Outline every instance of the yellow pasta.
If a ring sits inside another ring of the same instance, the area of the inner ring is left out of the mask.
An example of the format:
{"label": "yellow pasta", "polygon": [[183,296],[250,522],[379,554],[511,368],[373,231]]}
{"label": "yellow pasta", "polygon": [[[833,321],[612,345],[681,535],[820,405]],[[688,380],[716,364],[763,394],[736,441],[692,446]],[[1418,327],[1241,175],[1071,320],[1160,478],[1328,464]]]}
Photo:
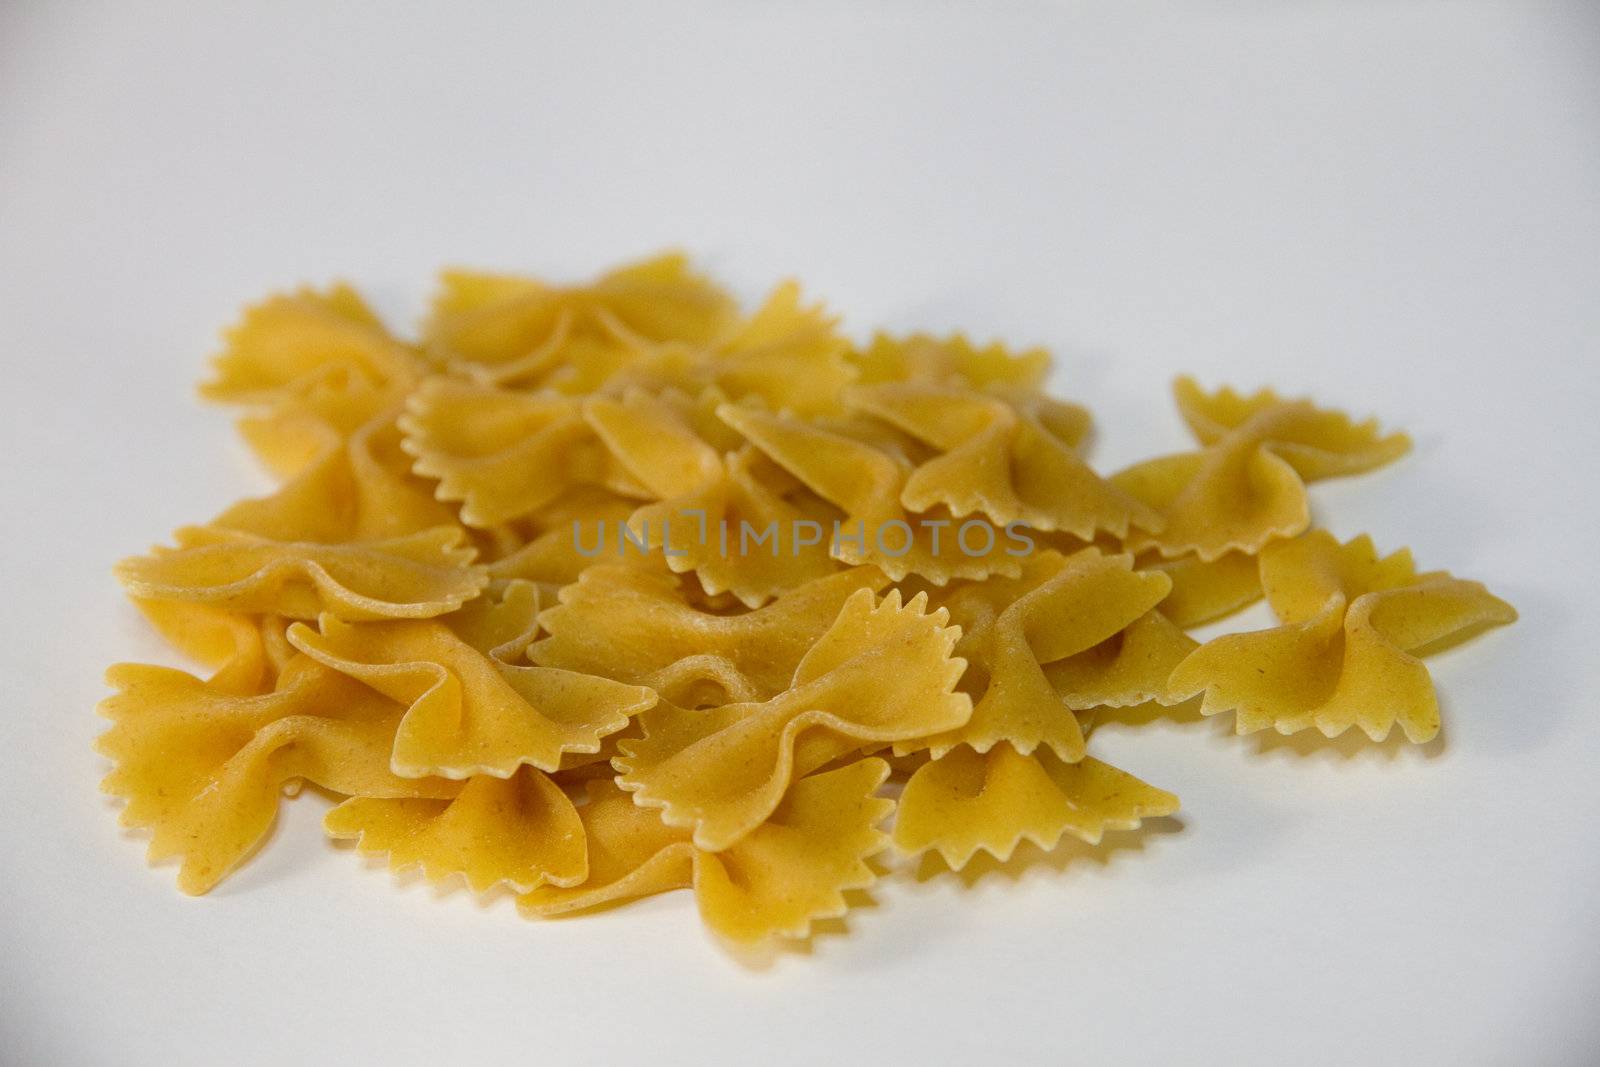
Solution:
{"label": "yellow pasta", "polygon": [[1168,560],[1155,553],[1140,558],[1140,568],[1163,571],[1170,579],[1173,586],[1161,606],[1162,613],[1179,627],[1193,627],[1219,619],[1259,600],[1262,595],[1259,572],[1255,557],[1235,550],[1208,562],[1191,555]]}
{"label": "yellow pasta", "polygon": [[857,748],[879,746],[963,725],[972,712],[970,698],[953,690],[966,663],[951,654],[958,632],[948,627],[944,610],[928,613],[923,595],[903,605],[897,590],[877,601],[867,588],[847,598],[835,622],[800,660],[788,691],[760,704],[732,704],[696,711],[662,703],[642,715],[643,738],[621,742],[617,781],[642,806],[660,808],[668,825],[692,827],[695,845],[713,852],[728,846],[765,820],[793,780]]}
{"label": "yellow pasta", "polygon": [[918,333],[901,339],[879,332],[864,349],[850,353],[861,383],[924,381],[939,385],[964,385],[973,387],[1006,386],[1035,389],[1040,387],[1049,368],[1049,354],[1039,347],[1015,353],[997,342],[978,347],[962,334],[940,338]]}
{"label": "yellow pasta", "polygon": [[668,254],[610,271],[588,286],[558,287],[529,278],[460,271],[445,272],[423,340],[435,363],[460,368],[478,380],[510,382],[567,371],[570,378],[587,363],[612,361],[617,347],[638,346],[635,340],[708,344],[732,329],[738,320],[733,302],[721,289],[691,271],[683,255]]}
{"label": "yellow pasta", "polygon": [[1094,646],[1044,666],[1044,673],[1058,699],[1069,708],[1086,712],[1098,707],[1122,708],[1152,701],[1163,704],[1176,702],[1167,692],[1167,684],[1172,672],[1198,645],[1161,610],[1151,610],[1133,620],[1114,634]]}
{"label": "yellow pasta", "polygon": [[894,425],[936,449],[941,453],[917,467],[906,480],[899,500],[911,512],[926,512],[942,506],[959,518],[981,512],[999,526],[1018,522],[1042,531],[1063,531],[1088,540],[1102,529],[1123,538],[1132,523],[1153,531],[1162,525],[1153,510],[1095,474],[1076,452],[1088,433],[1088,416],[1081,408],[1031,395],[1015,397],[1010,403],[998,396],[959,388],[918,383],[896,383],[853,390],[851,404]]}
{"label": "yellow pasta", "polygon": [[[620,463],[659,501],[642,507],[629,517],[629,530],[638,543],[661,553],[667,565],[679,573],[694,571],[707,593],[729,592],[752,608],[783,591],[836,570],[823,535],[825,514],[804,511],[759,480],[753,468],[760,455],[749,448],[723,454],[692,424],[693,406],[634,389],[619,399],[595,397],[584,407],[587,420]],[[771,551],[747,551],[749,531],[773,531]],[[803,546],[791,534],[802,521],[813,524],[815,536]]]}
{"label": "yellow pasta", "polygon": [[588,873],[584,828],[570,798],[545,773],[524,765],[508,779],[484,776],[468,778],[454,797],[447,799],[353,796],[329,812],[323,823],[331,837],[354,839],[362,852],[386,854],[394,871],[418,866],[435,883],[460,874],[473,889],[481,892],[500,885],[525,894],[546,883],[565,887],[583,882]]}
{"label": "yellow pasta", "polygon": [[1262,585],[1282,625],[1269,630],[1223,636],[1197,649],[1172,672],[1168,695],[1177,700],[1204,693],[1203,712],[1212,715],[1234,710],[1239,733],[1272,727],[1285,734],[1315,727],[1331,738],[1356,725],[1374,740],[1383,740],[1397,722],[1411,742],[1427,742],[1437,734],[1440,723],[1433,683],[1418,657],[1489,626],[1515,621],[1516,611],[1476,582],[1455,579],[1442,572],[1418,574],[1407,551],[1381,558],[1365,535],[1342,545],[1324,530],[1270,546],[1261,556]]}
{"label": "yellow pasta", "polygon": [[289,479],[340,448],[354,432],[386,411],[399,407],[409,389],[409,384],[375,384],[348,367],[318,377],[303,388],[283,391],[251,406],[235,425],[258,459],[278,478]]}
{"label": "yellow pasta", "polygon": [[216,670],[206,682],[216,692],[246,696],[262,692],[275,676],[277,668],[269,651],[267,634],[275,617],[246,615],[195,602],[176,600],[134,600],[135,604],[170,644],[191,659]]}
{"label": "yellow pasta", "polygon": [[[982,578],[994,574],[1014,576],[1019,572],[1018,554],[1011,553],[1009,534],[980,519],[965,520],[979,529],[970,539],[975,551],[952,551],[949,546],[960,536],[959,524],[946,509],[913,515],[899,501],[910,470],[898,458],[841,432],[745,406],[724,405],[718,414],[762,451],[816,493],[843,511],[842,531],[833,535],[832,555],[851,564],[877,566],[897,582],[914,573],[941,585],[954,578]],[[941,533],[947,549],[942,554],[938,547]]]}
{"label": "yellow pasta", "polygon": [[936,758],[957,745],[967,745],[982,753],[1004,741],[1026,755],[1041,744],[1051,747],[1063,760],[1076,761],[1084,756],[1084,739],[1078,721],[1052,686],[1044,666],[1082,654],[1108,640],[1153,608],[1167,592],[1169,582],[1159,573],[1133,571],[1129,557],[1107,557],[1092,547],[1069,557],[1046,551],[1031,558],[1020,579],[998,579],[962,585],[941,598],[963,635],[955,650],[968,662],[961,685],[975,703],[970,719],[955,729],[896,745],[900,755],[926,746]]}
{"label": "yellow pasta", "polygon": [[1215,444],[1262,412],[1276,408],[1295,407],[1302,409],[1295,417],[1278,423],[1269,437],[1272,451],[1287,461],[1307,481],[1363,472],[1396,460],[1410,450],[1410,439],[1405,433],[1380,434],[1375,419],[1357,423],[1343,413],[1316,408],[1309,401],[1287,402],[1267,388],[1245,397],[1226,386],[1208,396],[1192,378],[1183,375],[1173,385],[1180,413],[1202,446]]}
{"label": "yellow pasta", "polygon": [[480,593],[488,579],[482,568],[470,564],[475,554],[455,527],[439,527],[397,539],[344,543],[282,542],[216,527],[189,527],[176,532],[177,547],[122,561],[115,572],[131,595],[147,600],[196,602],[235,612],[264,612],[304,619],[326,612],[343,619],[427,618],[451,612]]}
{"label": "yellow pasta", "polygon": [[480,774],[508,777],[523,763],[548,771],[558,770],[564,752],[598,752],[601,739],[624,728],[631,716],[656,702],[654,691],[596,676],[550,668],[509,665],[487,656],[441,622],[418,620],[348,623],[324,614],[316,631],[301,622],[290,628],[289,639],[302,652],[333,669],[361,681],[408,707],[395,735],[391,763],[397,772],[412,778],[433,775],[458,779]]}
{"label": "yellow pasta", "polygon": [[599,487],[581,487],[563,495],[542,510],[536,522],[510,526],[510,534],[520,542],[485,564],[491,584],[520,579],[546,587],[552,595],[562,587],[578,580],[589,567],[603,561],[592,548],[620,527],[638,507],[638,501]]}
{"label": "yellow pasta", "polygon": [[1209,398],[1188,379],[1180,379],[1176,387],[1181,407],[1204,447],[1202,451],[1149,460],[1112,477],[1115,485],[1159,511],[1164,524],[1159,532],[1130,536],[1128,546],[1136,552],[1152,547],[1168,558],[1192,554],[1209,563],[1233,551],[1254,554],[1274,539],[1303,533],[1310,521],[1304,481],[1365,471],[1395,459],[1410,448],[1403,433],[1379,439],[1374,423],[1355,424],[1341,413],[1323,410],[1304,400],[1286,401],[1265,390],[1243,401],[1227,390]]}
{"label": "yellow pasta", "polygon": [[116,725],[98,741],[99,750],[118,763],[103,788],[126,800],[122,823],[151,830],[150,860],[181,856],[179,887],[187,893],[204,893],[224,877],[264,837],[275,819],[280,796],[289,781],[303,778],[334,791],[369,796],[450,796],[455,784],[435,779],[397,776],[390,769],[389,753],[402,708],[355,682],[303,658],[294,662],[270,694],[246,697],[220,691],[181,671],[127,663],[110,669],[107,680],[120,692],[102,703],[101,710]]}
{"label": "yellow pasta", "polygon": [[401,446],[415,458],[415,472],[438,481],[439,499],[462,502],[460,519],[469,526],[486,527],[532,514],[567,491],[582,485],[604,486],[629,495],[647,495],[611,458],[582,417],[582,403],[572,397],[546,392],[524,392],[431,377],[413,394],[399,423],[405,435]]}
{"label": "yellow pasta", "polygon": [[[401,450],[396,408],[390,407],[341,436],[324,425],[326,436],[334,439],[313,460],[295,472],[283,486],[269,496],[241,501],[215,517],[212,525],[284,541],[339,542],[388,539],[455,524],[455,512],[436,498],[430,486],[410,472],[410,460]],[[257,445],[258,454],[271,446]]]}
{"label": "yellow pasta", "polygon": [[870,886],[877,876],[864,860],[882,849],[889,839],[874,828],[893,811],[893,803],[870,795],[888,774],[888,765],[879,759],[864,759],[840,768],[800,779],[762,824],[731,847],[715,853],[696,848],[686,830],[671,827],[611,783],[596,785],[580,813],[589,841],[590,874],[582,884],[569,888],[544,887],[522,897],[519,905],[531,915],[553,916],[692,885],[707,925],[735,942],[755,942],[771,936],[804,937],[815,920],[843,915],[848,907],[844,892]]}
{"label": "yellow pasta", "polygon": [[1046,749],[1025,756],[1008,744],[1000,744],[983,755],[961,746],[912,773],[898,804],[894,843],[906,853],[935,849],[952,869],[961,869],[980,849],[1006,861],[1024,838],[1046,850],[1054,849],[1063,832],[1097,845],[1106,829],[1135,829],[1144,818],[1173,814],[1178,808],[1177,798],[1089,756],[1069,764]]}
{"label": "yellow pasta", "polygon": [[[1175,704],[1234,715],[1237,729],[1435,736],[1439,706],[1421,657],[1516,615],[1482,587],[1311,528],[1306,483],[1379,468],[1409,451],[1409,439],[1305,400],[1176,381],[1174,397],[1197,447],[1102,476],[1089,457],[1090,412],[1044,393],[1047,353],[919,333],[853,344],[824,306],[784,281],[750,312],[672,252],[570,286],[509,274],[448,270],[415,341],[393,334],[348,285],[299,289],[252,305],[226,333],[204,395],[242,407],[237,428],[277,485],[115,568],[138,610],[205,674],[123,663],[108,672],[105,790],[123,800],[122,822],[149,836],[150,860],[176,859],[183,892],[206,893],[265,841],[282,802],[310,783],[333,797],[324,832],[435,882],[514,894],[527,917],[575,914],[671,889],[691,888],[705,926],[734,944],[806,937],[879,877],[884,847],[960,869],[981,851],[1006,860],[1023,840],[1051,850],[1067,835],[1088,844],[1178,810],[1178,798],[1089,755],[1085,731],[1099,721],[1136,726]],[[1265,597],[1281,625],[1198,643],[1189,632]]]}
{"label": "yellow pasta", "polygon": [[560,604],[544,611],[539,623],[549,636],[529,649],[532,661],[547,666],[597,673],[654,689],[665,699],[686,707],[761,701],[787,690],[801,659],[833,623],[847,599],[860,589],[879,591],[889,581],[875,568],[855,568],[799,585],[758,610],[732,615],[715,614],[690,603],[677,578],[646,566],[595,565],[560,593]]}
{"label": "yellow pasta", "polygon": [[422,367],[415,351],[392,337],[353,289],[339,284],[323,292],[308,289],[272,298],[249,309],[240,323],[228,331],[226,348],[215,360],[216,378],[202,387],[203,394],[213,399],[235,402],[269,401],[314,386],[331,374],[349,372],[374,385],[409,382]]}
{"label": "yellow pasta", "polygon": [[716,345],[690,359],[678,361],[681,369],[667,378],[696,391],[706,386],[715,387],[732,399],[755,397],[767,405],[809,415],[838,411],[841,391],[855,380],[857,370],[848,358],[849,341],[837,332],[836,321],[817,306],[802,306],[797,283],[789,282],[779,286],[753,316]]}

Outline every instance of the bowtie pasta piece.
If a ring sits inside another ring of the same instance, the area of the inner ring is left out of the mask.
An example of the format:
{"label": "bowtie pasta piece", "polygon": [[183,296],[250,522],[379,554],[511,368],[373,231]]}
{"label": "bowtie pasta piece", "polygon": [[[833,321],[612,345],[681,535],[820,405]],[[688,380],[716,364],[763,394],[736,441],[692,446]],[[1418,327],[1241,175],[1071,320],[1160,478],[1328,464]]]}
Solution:
{"label": "bowtie pasta piece", "polygon": [[1044,665],[1084,654],[1112,638],[1155,606],[1170,588],[1163,574],[1133,571],[1130,556],[1106,556],[1091,547],[1070,557],[1046,551],[1028,559],[1021,578],[965,583],[941,598],[962,635],[955,652],[969,663],[959,687],[975,701],[970,720],[953,730],[897,744],[894,751],[902,755],[925,746],[935,758],[962,744],[983,752],[1004,741],[1025,755],[1044,744],[1068,762],[1083,758],[1084,738],[1078,722],[1047,677]]}
{"label": "bowtie pasta piece", "polygon": [[563,752],[590,753],[599,751],[601,739],[624,728],[632,716],[655,703],[654,691],[572,671],[507,664],[471,644],[443,621],[423,620],[347,623],[324,614],[316,631],[301,622],[290,628],[289,639],[298,649],[329,667],[364,682],[408,708],[395,736],[391,763],[397,773],[411,777],[436,776],[459,779],[481,774],[508,778],[524,763],[549,772],[560,768]]}
{"label": "bowtie pasta piece", "polygon": [[559,786],[541,771],[523,765],[508,779],[480,775],[467,779],[456,796],[450,799],[351,797],[327,813],[323,825],[331,837],[356,840],[359,851],[386,855],[393,871],[419,866],[430,881],[439,882],[459,873],[479,893],[500,885],[525,894],[542,885],[571,886],[583,882],[588,873],[584,829],[576,808]]}
{"label": "bowtie pasta piece", "polygon": [[901,490],[900,501],[911,512],[926,512],[942,506],[958,517],[981,513],[999,526],[1017,522],[1042,531],[1062,531],[1089,541],[1102,529],[1121,539],[1132,525],[1157,531],[1162,523],[1153,510],[1097,475],[1077,453],[1090,427],[1084,409],[1030,394],[1007,398],[963,388],[916,383],[895,383],[854,389],[849,395],[850,404],[899,428],[939,451],[910,474]]}
{"label": "bowtie pasta piece", "polygon": [[[749,406],[729,404],[717,409],[720,417],[801,482],[844,512],[843,534],[833,536],[833,556],[854,565],[875,565],[897,582],[914,573],[941,585],[955,578],[983,578],[995,573],[1014,577],[1021,570],[1011,534],[979,519],[953,520],[946,510],[912,515],[899,502],[910,469],[903,460],[845,433],[810,424],[791,416],[774,415]],[[961,542],[961,526],[975,525],[983,537]]]}
{"label": "bowtie pasta piece", "polygon": [[1113,476],[1111,482],[1159,511],[1164,523],[1160,535],[1137,530],[1125,542],[1136,553],[1152,548],[1169,558],[1191,555],[1209,563],[1235,551],[1253,555],[1272,539],[1297,535],[1309,525],[1309,506],[1303,481],[1290,464],[1263,445],[1275,426],[1312,412],[1309,406],[1302,408],[1276,407],[1263,411],[1240,428],[1204,450],[1147,460]]}
{"label": "bowtie pasta piece", "polygon": [[801,660],[788,690],[766,702],[690,710],[663,703],[640,716],[644,737],[620,743],[618,783],[642,806],[661,809],[663,822],[692,829],[696,846],[713,852],[728,847],[760,824],[771,812],[792,781],[858,748],[880,746],[961,726],[972,712],[969,697],[954,690],[965,663],[951,654],[960,631],[948,626],[944,610],[928,613],[924,596],[903,605],[896,589],[878,601],[868,588],[850,595],[832,626]]}
{"label": "bowtie pasta piece", "polygon": [[593,785],[588,803],[579,808],[588,841],[589,873],[583,884],[568,888],[545,886],[521,898],[518,905],[529,915],[555,916],[692,885],[703,920],[716,933],[735,942],[751,943],[772,937],[804,938],[816,920],[843,916],[849,907],[844,892],[869,887],[877,877],[865,860],[883,849],[889,838],[875,827],[893,811],[894,802],[871,795],[890,772],[885,761],[869,758],[797,780],[763,823],[721,852],[696,848],[687,830],[665,824],[656,811],[641,807],[610,781]]}
{"label": "bowtie pasta piece", "polygon": [[991,343],[979,348],[961,333],[942,338],[918,333],[899,339],[879,331],[866,347],[850,354],[862,383],[925,381],[938,385],[965,385],[980,389],[995,385],[1035,390],[1041,386],[1050,364],[1049,354],[1043,348],[1034,348],[1015,353],[1000,343]]}
{"label": "bowtie pasta piece", "polygon": [[415,458],[414,473],[437,481],[439,499],[461,502],[461,520],[472,527],[488,527],[532,514],[576,486],[601,486],[643,499],[649,495],[611,457],[582,416],[582,402],[576,398],[549,392],[524,392],[437,377],[428,379],[412,394],[399,424],[404,436],[400,445]]}
{"label": "bowtie pasta piece", "polygon": [[323,376],[303,389],[288,391],[252,409],[238,419],[235,426],[258,459],[278,478],[289,479],[340,447],[355,431],[385,412],[398,407],[409,391],[409,384],[375,384],[348,367]]}
{"label": "bowtie pasta piece", "polygon": [[560,603],[541,614],[540,623],[549,636],[532,646],[529,658],[541,665],[598,674],[656,690],[665,699],[683,706],[768,700],[788,688],[801,659],[837,617],[846,600],[859,589],[881,590],[889,580],[874,568],[854,568],[798,586],[759,609],[739,614],[715,614],[690,604],[679,581],[668,574],[638,566],[612,564],[594,567],[560,593]]}
{"label": "bowtie pasta piece", "polygon": [[770,408],[783,408],[806,416],[838,411],[841,392],[856,379],[856,370],[848,358],[849,343],[837,330],[837,319],[827,314],[819,305],[807,307],[801,303],[798,283],[791,281],[778,286],[759,310],[715,350],[713,383],[732,398],[758,397]]}
{"label": "bowtie pasta piece", "polygon": [[749,399],[809,416],[839,412],[841,391],[856,379],[856,368],[848,358],[849,343],[837,330],[837,321],[820,307],[801,304],[798,284],[791,281],[780,284],[754,314],[712,345],[692,345],[679,342],[651,345],[640,342],[645,354],[617,370],[604,385],[609,393],[640,386],[655,393],[669,387],[696,395],[712,388],[730,399]]}
{"label": "bowtie pasta piece", "polygon": [[552,371],[579,366],[587,360],[606,360],[610,350],[631,345],[633,336],[656,342],[679,341],[691,344],[709,344],[735,327],[736,310],[731,297],[706,279],[692,272],[682,254],[668,254],[613,270],[587,286],[557,287],[529,278],[462,271],[446,272],[423,338],[435,364],[460,368],[479,380],[508,382],[548,376]]}
{"label": "bowtie pasta piece", "polygon": [[202,387],[202,394],[211,399],[254,404],[270,402],[309,388],[333,375],[351,372],[370,384],[410,383],[417,377],[421,364],[416,351],[392,337],[357,293],[342,283],[322,292],[308,289],[273,297],[248,309],[240,322],[225,333],[226,348],[214,361],[216,378]]}
{"label": "bowtie pasta piece", "polygon": [[1169,815],[1178,810],[1178,798],[1089,756],[1071,763],[1060,760],[1047,747],[1027,756],[1005,743],[982,754],[962,746],[918,768],[905,785],[897,809],[893,843],[903,852],[912,854],[935,849],[951,869],[961,870],[980,849],[1004,862],[1024,838],[1049,851],[1066,832],[1090,844],[1098,844],[1107,829],[1134,830],[1144,818]]}
{"label": "bowtie pasta piece", "polygon": [[[585,416],[620,464],[644,486],[658,503],[644,505],[631,516],[628,525],[637,541],[659,552],[674,572],[694,572],[708,593],[733,592],[746,606],[755,607],[779,593],[836,570],[824,535],[828,516],[803,511],[760,480],[753,470],[760,455],[747,446],[735,452],[721,453],[691,422],[695,411],[680,399],[655,396],[634,388],[619,399],[595,397],[585,405]],[[795,532],[800,522],[809,522],[815,535],[803,546]],[[748,538],[760,535],[770,547],[749,549]]]}
{"label": "bowtie pasta piece", "polygon": [[455,794],[455,783],[429,778],[404,778],[391,772],[389,754],[403,708],[364,686],[301,657],[287,669],[273,693],[245,697],[217,689],[181,670],[124,663],[108,671],[108,682],[119,691],[101,703],[100,710],[115,725],[97,741],[97,749],[117,763],[102,789],[126,800],[122,824],[151,830],[150,862],[180,855],[179,888],[190,894],[206,893],[252,852],[274,823],[280,797],[290,783],[305,780],[336,792],[373,797],[447,797]]}
{"label": "bowtie pasta piece", "polygon": [[448,613],[479,594],[489,578],[483,568],[472,564],[476,550],[464,544],[460,528],[440,527],[398,538],[337,544],[283,542],[216,527],[187,527],[176,532],[177,548],[156,548],[151,555],[123,560],[115,570],[129,594],[137,598],[205,603],[228,611],[277,614],[307,620],[325,612],[342,619],[427,618]]}
{"label": "bowtie pasta piece", "polygon": [[[1410,438],[1403,432],[1382,435],[1374,418],[1357,423],[1343,412],[1316,409],[1277,429],[1270,447],[1308,481],[1363,472],[1399,459],[1411,449]],[[1269,388],[1246,397],[1225,386],[1208,395],[1192,377],[1180,376],[1173,385],[1179,412],[1201,445],[1213,445],[1263,411],[1287,403]]]}
{"label": "bowtie pasta piece", "polygon": [[1169,681],[1169,698],[1183,699],[1204,693],[1204,714],[1235,712],[1239,734],[1272,727],[1285,734],[1315,727],[1331,738],[1357,725],[1373,740],[1383,741],[1397,722],[1412,743],[1429,742],[1440,730],[1438,703],[1430,676],[1418,657],[1489,627],[1514,621],[1516,611],[1476,582],[1456,579],[1442,572],[1418,574],[1407,551],[1380,558],[1367,535],[1342,544],[1326,531],[1316,530],[1296,539],[1271,545],[1260,556],[1262,584],[1281,625],[1273,629],[1222,636],[1198,648],[1175,669]]}
{"label": "bowtie pasta piece", "polygon": [[[303,433],[306,443],[321,438],[320,451],[272,495],[239,502],[218,515],[211,525],[238,530],[274,540],[333,543],[394,538],[456,523],[454,511],[435,497],[430,485],[410,472],[410,458],[401,450],[396,405],[379,412],[344,435],[319,418],[321,434]],[[258,452],[270,451],[280,464],[289,462],[295,445],[288,439],[300,433],[290,422],[279,423],[274,445],[257,444]],[[245,423],[259,428],[265,423]]]}
{"label": "bowtie pasta piece", "polygon": [[1147,460],[1112,477],[1111,482],[1159,511],[1165,524],[1157,534],[1137,530],[1126,542],[1135,553],[1153,548],[1169,558],[1192,554],[1209,563],[1233,551],[1256,554],[1272,539],[1297,536],[1310,524],[1305,480],[1366,471],[1391,461],[1409,449],[1409,440],[1402,433],[1379,439],[1373,423],[1355,424],[1344,414],[1321,409],[1304,400],[1281,400],[1265,390],[1246,402],[1212,401],[1184,378],[1177,387],[1180,402],[1205,447],[1200,451]]}
{"label": "bowtie pasta piece", "polygon": [[513,580],[497,584],[478,598],[466,604],[449,618],[450,627],[464,642],[493,660],[506,664],[520,663],[539,630],[538,620],[542,605],[541,593],[535,583],[523,580]]}

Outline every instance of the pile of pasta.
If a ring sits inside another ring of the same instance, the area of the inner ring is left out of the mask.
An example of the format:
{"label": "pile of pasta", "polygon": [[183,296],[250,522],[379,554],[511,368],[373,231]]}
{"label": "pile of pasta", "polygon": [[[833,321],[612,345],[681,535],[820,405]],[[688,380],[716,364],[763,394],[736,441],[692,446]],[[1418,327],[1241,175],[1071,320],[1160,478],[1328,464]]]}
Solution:
{"label": "pile of pasta", "polygon": [[[502,274],[447,271],[416,342],[394,336],[350,287],[298,291],[253,305],[228,332],[205,396],[245,408],[239,431],[281,485],[118,565],[118,577],[153,625],[209,676],[143,664],[111,667],[101,750],[115,765],[103,787],[124,800],[123,823],[149,832],[151,861],[178,858],[181,890],[206,893],[262,843],[284,798],[308,784],[335,797],[326,832],[437,881],[459,875],[477,892],[509,888],[527,915],[550,916],[691,887],[706,925],[735,942],[803,936],[878,876],[880,850],[936,854],[957,870],[981,850],[1005,860],[1024,839],[1050,850],[1066,835],[1092,843],[1178,809],[1178,798],[1088,754],[1085,737],[1105,709],[1192,707],[1252,730],[1433,738],[1440,713],[1423,656],[1515,615],[1481,586],[1311,527],[1306,483],[1381,467],[1408,451],[1408,438],[1304,401],[1177,382],[1175,400],[1195,447],[1103,477],[1085,461],[1089,412],[1043,393],[1047,354],[922,335],[850,342],[827,312],[783,283],[750,315],[678,255],[661,256],[568,288]],[[1280,624],[1199,644],[1186,633],[1265,597]],[[738,543],[745,531],[780,531],[772,542]]]}

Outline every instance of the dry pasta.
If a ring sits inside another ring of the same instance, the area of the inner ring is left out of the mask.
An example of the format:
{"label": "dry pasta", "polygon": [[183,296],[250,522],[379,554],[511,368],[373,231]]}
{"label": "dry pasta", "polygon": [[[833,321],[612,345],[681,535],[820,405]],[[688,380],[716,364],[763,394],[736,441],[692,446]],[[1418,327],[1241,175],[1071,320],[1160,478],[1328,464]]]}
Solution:
{"label": "dry pasta", "polygon": [[1315,727],[1331,738],[1356,725],[1374,740],[1383,740],[1397,722],[1413,743],[1433,739],[1441,723],[1432,680],[1419,658],[1486,627],[1514,621],[1516,611],[1476,582],[1458,580],[1443,572],[1418,574],[1408,551],[1381,558],[1366,535],[1341,544],[1323,530],[1270,545],[1260,556],[1261,582],[1282,625],[1271,630],[1225,635],[1197,649],[1175,668],[1169,681],[1170,696],[1179,700],[1204,692],[1204,713],[1219,714],[1233,709],[1240,734],[1271,726],[1284,734]]}
{"label": "dry pasta", "polygon": [[[1088,754],[1098,712],[1139,706],[1141,722],[1190,701],[1207,715],[1233,713],[1239,733],[1266,728],[1428,741],[1441,727],[1433,683],[1420,658],[1516,616],[1479,583],[1417,570],[1407,552],[1381,557],[1366,536],[1342,543],[1314,524],[1306,483],[1373,470],[1405,454],[1409,439],[1304,400],[1175,382],[1177,409],[1198,447],[1104,476],[1088,459],[1089,411],[1043,393],[1048,354],[919,333],[852,343],[829,312],[785,281],[750,314],[681,255],[668,253],[570,286],[510,275],[448,270],[414,343],[392,333],[348,285],[299,290],[252,305],[226,334],[204,396],[243,407],[239,432],[280,486],[117,566],[117,578],[153,626],[208,675],[133,663],[110,668],[104,790],[123,799],[122,822],[148,834],[151,862],[175,859],[183,892],[206,893],[261,845],[283,801],[309,783],[335,796],[325,832],[433,880],[511,891],[528,917],[568,915],[667,890],[691,889],[706,926],[731,942],[805,937],[879,878],[884,847],[962,868],[980,851],[1006,860],[1024,840],[1050,850],[1066,835],[1089,843],[1178,811],[1178,798]],[[1264,596],[1280,625],[1198,643],[1188,630],[1220,621]]]}

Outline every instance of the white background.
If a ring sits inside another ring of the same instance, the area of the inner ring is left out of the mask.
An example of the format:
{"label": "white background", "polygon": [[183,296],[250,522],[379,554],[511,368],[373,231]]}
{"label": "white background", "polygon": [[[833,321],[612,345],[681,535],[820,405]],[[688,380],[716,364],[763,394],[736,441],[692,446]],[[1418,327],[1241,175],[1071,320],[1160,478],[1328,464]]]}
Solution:
{"label": "white background", "polygon": [[[424,11],[304,2],[221,16],[217,6],[11,2],[0,5],[0,467],[4,472],[0,661],[0,1063],[280,1063],[293,1055],[391,1063],[512,1062],[933,1062],[1000,1055],[1036,1062],[1599,1063],[1600,673],[1594,464],[1600,435],[1600,6],[1592,3],[777,4],[436,6]],[[443,262],[576,276],[680,243],[750,300],[791,272],[843,313],[849,330],[958,327],[1054,349],[1057,388],[1096,410],[1104,467],[1188,445],[1166,393],[1171,374],[1302,392],[1411,430],[1418,448],[1396,468],[1313,491],[1321,521],[1487,583],[1522,609],[1523,621],[1432,661],[1446,710],[1445,739],[1427,748],[1308,747],[1233,737],[1222,722],[1101,731],[1098,753],[1183,797],[1184,813],[1151,832],[965,880],[893,875],[839,932],[755,970],[730,958],[704,933],[684,892],[591,918],[541,924],[389,873],[320,838],[321,801],[291,802],[269,847],[208,898],[182,898],[97,792],[100,670],[113,659],[172,660],[117,593],[108,566],[268,483],[193,385],[237,306],[275,287],[347,276],[407,327]]]}

